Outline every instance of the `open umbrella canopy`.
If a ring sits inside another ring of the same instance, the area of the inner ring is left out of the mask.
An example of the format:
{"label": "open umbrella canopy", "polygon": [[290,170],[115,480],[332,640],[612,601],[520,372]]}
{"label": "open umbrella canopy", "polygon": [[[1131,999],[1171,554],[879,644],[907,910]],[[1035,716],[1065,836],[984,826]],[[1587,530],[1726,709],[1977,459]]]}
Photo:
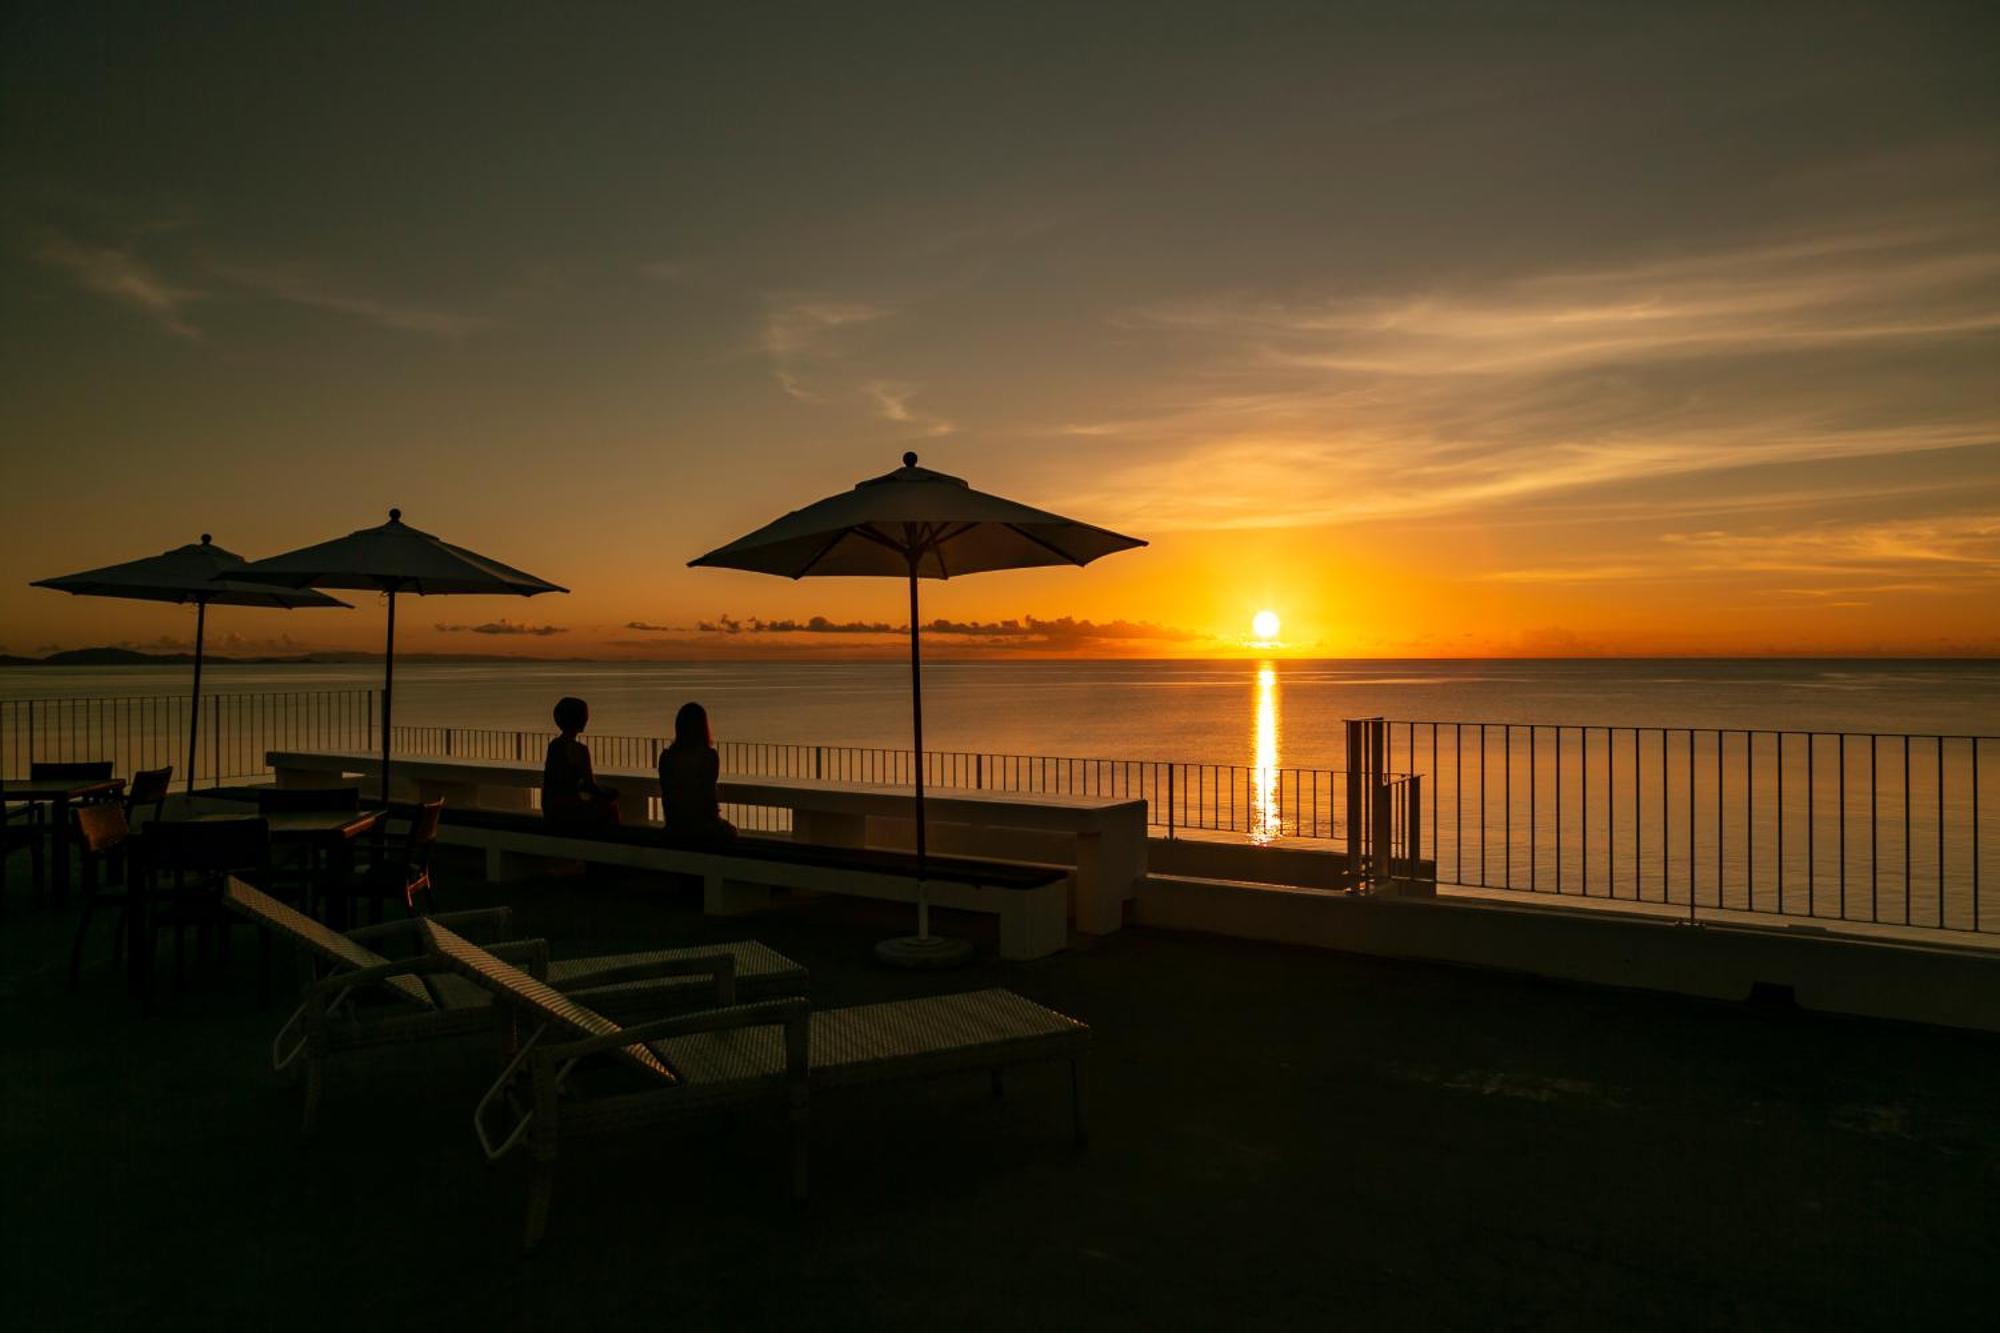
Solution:
{"label": "open umbrella canopy", "polygon": [[421,595],[535,595],[569,590],[401,523],[401,510],[392,508],[387,523],[254,562],[232,572],[231,578],[292,588],[323,587],[381,591],[387,600],[381,718],[381,797],[386,806],[389,797],[392,726],[396,602],[400,592]]}
{"label": "open umbrella canopy", "polygon": [[694,566],[741,569],[797,579],[809,576],[857,576],[910,577],[914,557],[916,577],[942,579],[976,572],[1058,565],[1084,565],[1104,555],[1144,546],[1146,542],[973,489],[962,479],[918,466],[915,453],[906,453],[902,467],[793,512],[689,563]]}
{"label": "open umbrella canopy", "polygon": [[241,557],[213,544],[210,534],[203,533],[198,544],[183,545],[160,554],[69,575],[34,582],[31,586],[45,587],[78,595],[195,604],[197,610],[193,680],[188,728],[188,759],[185,780],[190,793],[195,785],[206,609],[212,604],[272,608],[351,608],[349,604],[310,589],[276,587],[234,577],[248,563]]}
{"label": "open umbrella canopy", "polygon": [[199,543],[183,545],[159,554],[64,576],[34,581],[32,585],[80,595],[180,603],[203,602],[208,604],[277,608],[319,608],[346,607],[350,604],[305,588],[281,588],[262,583],[238,581],[233,575],[248,563],[240,556],[213,544],[210,534],[203,533]]}
{"label": "open umbrella canopy", "polygon": [[461,594],[498,594],[527,596],[568,590],[402,523],[400,509],[390,509],[387,523],[248,564],[229,575],[262,584],[298,588],[318,587],[412,593],[420,595]]}
{"label": "open umbrella canopy", "polygon": [[903,966],[947,966],[967,955],[965,942],[930,936],[925,870],[927,849],[918,580],[1008,569],[1087,564],[1102,556],[1147,545],[1143,541],[976,490],[961,479],[918,466],[918,455],[905,452],[902,467],[793,512],[737,540],[688,562],[693,566],[737,569],[792,578],[831,576],[898,577],[908,581],[912,705],[914,826],[918,885],[918,934],[878,944],[877,956]]}

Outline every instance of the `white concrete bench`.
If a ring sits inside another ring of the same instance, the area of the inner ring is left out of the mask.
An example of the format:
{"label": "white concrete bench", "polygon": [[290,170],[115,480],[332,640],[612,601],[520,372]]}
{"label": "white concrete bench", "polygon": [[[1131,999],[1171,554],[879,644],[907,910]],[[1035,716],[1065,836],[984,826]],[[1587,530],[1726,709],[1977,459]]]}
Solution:
{"label": "white concrete bench", "polygon": [[[439,831],[440,842],[480,848],[488,854],[488,878],[501,881],[538,869],[549,858],[587,861],[701,878],[705,911],[712,915],[736,914],[770,906],[772,888],[799,889],[899,901],[915,901],[918,875],[915,856],[897,851],[817,846],[782,839],[746,837],[716,848],[677,847],[667,843],[658,827],[628,826],[596,832],[557,832],[532,813],[449,808]],[[931,856],[923,877],[929,900],[936,906],[988,913],[999,917],[1001,958],[1013,960],[1039,959],[1067,946],[1069,874],[1065,868]]]}
{"label": "white concrete bench", "polygon": [[[1095,935],[1117,931],[1148,873],[1147,809],[1144,800],[947,788],[926,793],[927,829],[933,850],[972,857],[1056,862],[1073,868],[1073,916],[1077,930]],[[911,846],[913,791],[910,787],[761,776],[725,776],[717,786],[723,804],[790,810],[794,840],[822,846]],[[391,789],[409,797],[446,798],[449,808],[530,811],[541,776],[539,764],[455,758],[394,758]],[[365,753],[274,751],[266,755],[280,785],[321,785],[335,778],[380,782],[380,756]],[[627,821],[642,809],[632,797],[658,799],[657,775],[651,772],[600,771],[600,781],[627,794]]]}

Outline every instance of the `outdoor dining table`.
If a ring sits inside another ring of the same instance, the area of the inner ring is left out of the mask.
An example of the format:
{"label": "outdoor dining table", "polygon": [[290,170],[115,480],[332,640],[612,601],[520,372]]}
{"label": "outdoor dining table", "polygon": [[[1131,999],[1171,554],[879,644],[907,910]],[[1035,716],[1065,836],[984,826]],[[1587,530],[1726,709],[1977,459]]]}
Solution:
{"label": "outdoor dining table", "polygon": [[0,800],[12,803],[46,804],[49,808],[50,846],[49,878],[51,896],[59,898],[67,894],[69,857],[68,812],[71,804],[121,795],[126,785],[125,778],[113,778],[83,781],[50,781],[0,784]]}
{"label": "outdoor dining table", "polygon": [[[313,871],[328,881],[350,872],[355,841],[381,825],[389,813],[384,808],[355,811],[284,811],[263,816],[274,850],[281,847],[300,850],[313,860]],[[129,977],[134,992],[143,996],[150,991],[152,954],[150,907],[135,857],[130,883],[132,903],[127,913]],[[345,897],[329,895],[328,924],[339,928],[345,926]],[[193,823],[241,820],[245,816],[231,813],[210,813],[193,816]]]}

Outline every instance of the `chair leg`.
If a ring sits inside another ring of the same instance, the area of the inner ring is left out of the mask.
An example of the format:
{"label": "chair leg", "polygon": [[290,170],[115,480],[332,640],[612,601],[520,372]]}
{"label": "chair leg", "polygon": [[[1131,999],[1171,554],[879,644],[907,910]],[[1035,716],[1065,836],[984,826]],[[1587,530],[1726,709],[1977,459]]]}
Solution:
{"label": "chair leg", "polygon": [[534,1161],[524,1235],[524,1247],[531,1250],[539,1243],[545,1233],[552,1200],[555,1175],[555,1161],[552,1155],[545,1158],[540,1156]]}
{"label": "chair leg", "polygon": [[808,1162],[809,1140],[807,1112],[802,1108],[795,1108],[792,1114],[793,1177],[792,1186],[794,1201],[804,1202],[808,1195]]}
{"label": "chair leg", "polygon": [[309,1137],[315,1132],[324,1083],[324,1060],[316,1053],[308,1051],[306,1058],[304,1100],[301,1125],[301,1136]]}
{"label": "chair leg", "polygon": [[77,988],[82,954],[87,937],[92,916],[93,899],[87,895],[82,908],[79,922],[70,953],[68,976],[69,989],[73,991]]}
{"label": "chair leg", "polygon": [[1070,1063],[1072,1091],[1073,1129],[1075,1145],[1081,1147],[1088,1143],[1087,1104],[1087,1090],[1083,1056],[1073,1056]]}

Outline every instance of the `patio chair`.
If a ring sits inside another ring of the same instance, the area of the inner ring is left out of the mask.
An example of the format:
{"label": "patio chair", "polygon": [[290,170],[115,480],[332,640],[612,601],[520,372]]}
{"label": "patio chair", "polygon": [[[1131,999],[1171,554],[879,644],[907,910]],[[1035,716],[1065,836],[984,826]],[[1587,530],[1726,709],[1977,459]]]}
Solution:
{"label": "patio chair", "polygon": [[[260,816],[269,817],[288,814],[329,812],[352,815],[360,810],[360,788],[352,784],[343,786],[315,787],[257,787],[250,790]],[[320,851],[308,845],[275,849],[272,873],[265,887],[278,890],[305,906],[309,912],[323,911],[322,905],[315,903],[315,891],[324,888],[315,863]]]}
{"label": "patio chair", "polygon": [[[267,872],[270,861],[269,827],[261,817],[158,821],[148,823],[137,845],[146,909],[155,938],[160,931],[172,931],[176,986],[185,978],[185,932],[196,931],[198,954],[226,961],[231,927],[244,923],[223,909],[223,886],[231,876]],[[269,940],[260,936],[259,1001],[269,1001]]]}
{"label": "patio chair", "polygon": [[[381,922],[384,902],[394,902],[411,918],[419,914],[419,895],[424,913],[436,908],[431,864],[445,801],[440,799],[416,804],[396,802],[389,807],[392,820],[407,821],[402,835],[383,834],[373,845],[371,858],[357,869],[351,882],[330,887],[329,894],[345,894],[356,907],[363,902],[369,904],[371,921]],[[350,919],[359,919],[358,909],[350,908]]]}
{"label": "patio chair", "polygon": [[170,765],[161,768],[135,771],[125,792],[123,810],[128,828],[137,826],[142,813],[155,820],[163,817],[164,803],[170,791],[174,768]]}
{"label": "patio chair", "polygon": [[125,928],[131,897],[125,873],[125,855],[131,834],[123,805],[107,802],[83,806],[71,812],[74,842],[82,864],[82,901],[68,966],[68,984],[73,991],[77,985],[82,954],[94,913],[99,906],[112,905],[118,909],[114,937],[114,960],[123,952],[126,940]]}
{"label": "patio chair", "polygon": [[[811,1092],[823,1088],[978,1070],[997,1076],[1012,1065],[1052,1061],[1069,1063],[1073,1130],[1078,1145],[1087,1139],[1083,1070],[1090,1030],[1082,1023],[1002,989],[811,1012],[801,999],[720,1008],[625,1026],[585,1006],[582,995],[559,993],[430,918],[423,928],[442,962],[526,1019],[535,1029],[474,1109],[474,1130],[490,1161],[527,1143],[534,1169],[524,1239],[532,1249],[545,1230],[559,1146],[563,1138],[668,1124],[720,1108],[765,1105],[787,1111],[792,1141],[792,1187],[796,1198],[806,1193],[806,1123]],[[592,1056],[623,1066],[624,1084],[596,1094],[571,1076]],[[496,1112],[511,1113],[513,1121],[492,1125]]]}
{"label": "patio chair", "polygon": [[9,805],[4,804],[4,787],[0,787],[0,880],[4,879],[5,860],[15,851],[25,849],[30,855],[31,885],[37,896],[46,890],[47,879],[41,811],[39,805],[28,803]]}
{"label": "patio chair", "polygon": [[114,760],[99,761],[34,761],[30,763],[29,782],[34,783],[73,781],[80,783],[110,780],[114,774]]}
{"label": "patio chair", "polygon": [[[293,944],[300,956],[303,999],[272,1041],[272,1066],[281,1072],[303,1058],[306,1087],[303,1129],[313,1130],[323,1090],[324,1066],[332,1055],[366,1047],[485,1034],[511,1039],[511,1014],[493,1005],[487,992],[443,971],[418,920],[397,921],[341,933],[248,884],[232,878],[222,892],[225,906]],[[648,1016],[728,1001],[735,996],[804,995],[809,984],[804,967],[755,941],[551,961],[545,940],[510,940],[490,945],[490,951],[530,975],[620,1016]],[[433,918],[483,940],[506,940],[512,930],[512,911],[505,906],[452,913]],[[401,943],[402,957],[387,955]]]}

